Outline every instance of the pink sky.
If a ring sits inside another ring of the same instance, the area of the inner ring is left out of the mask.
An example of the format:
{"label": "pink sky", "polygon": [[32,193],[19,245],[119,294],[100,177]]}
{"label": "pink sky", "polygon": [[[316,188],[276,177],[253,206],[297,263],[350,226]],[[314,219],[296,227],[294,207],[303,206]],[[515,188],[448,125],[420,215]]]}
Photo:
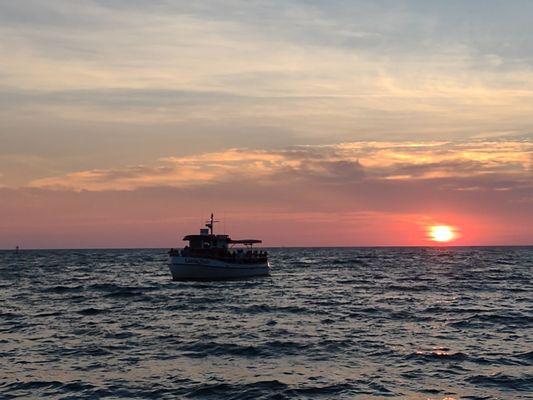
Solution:
{"label": "pink sky", "polygon": [[484,141],[465,142],[359,142],[314,146],[295,146],[275,151],[239,149],[181,157],[166,158],[149,165],[82,171],[33,181],[25,187],[0,189],[1,245],[7,249],[17,245],[28,247],[165,247],[181,245],[181,236],[198,230],[211,211],[226,222],[217,227],[236,237],[263,238],[265,246],[363,246],[386,245],[431,245],[426,232],[433,225],[449,225],[458,231],[458,237],[450,243],[456,245],[531,244],[533,236],[533,181],[531,177],[532,145],[527,141]]}

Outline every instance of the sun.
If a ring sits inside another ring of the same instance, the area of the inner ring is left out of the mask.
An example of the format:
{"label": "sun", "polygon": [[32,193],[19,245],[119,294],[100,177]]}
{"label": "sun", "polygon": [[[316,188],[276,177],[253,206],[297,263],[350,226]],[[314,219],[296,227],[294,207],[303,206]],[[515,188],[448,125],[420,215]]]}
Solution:
{"label": "sun", "polygon": [[429,235],[432,240],[438,242],[448,242],[454,239],[456,235],[453,228],[449,226],[443,225],[436,226],[431,226],[429,229]]}

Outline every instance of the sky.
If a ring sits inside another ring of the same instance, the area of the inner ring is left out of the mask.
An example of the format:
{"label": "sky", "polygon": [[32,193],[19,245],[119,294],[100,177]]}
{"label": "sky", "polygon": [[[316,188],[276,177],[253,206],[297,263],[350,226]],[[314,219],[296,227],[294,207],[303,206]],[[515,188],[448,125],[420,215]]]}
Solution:
{"label": "sky", "polygon": [[207,1],[189,2],[154,0],[0,0],[0,248],[179,247],[183,235],[196,232],[212,211],[222,220],[217,229],[235,236],[263,238],[265,246],[341,246],[434,245],[428,232],[435,225],[449,226],[454,233],[453,245],[533,245],[533,13],[533,2],[528,0],[370,1]]}

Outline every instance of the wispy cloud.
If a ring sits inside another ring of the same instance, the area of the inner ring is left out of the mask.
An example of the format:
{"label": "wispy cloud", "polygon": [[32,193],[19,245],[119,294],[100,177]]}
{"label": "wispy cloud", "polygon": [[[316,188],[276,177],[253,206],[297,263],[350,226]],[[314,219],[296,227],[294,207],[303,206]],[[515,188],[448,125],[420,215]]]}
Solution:
{"label": "wispy cloud", "polygon": [[[370,5],[366,2],[319,4],[284,2],[271,5],[239,2],[208,2],[192,5],[145,1],[83,2],[58,1],[53,3],[31,2],[2,3],[1,45],[0,92],[10,99],[9,113],[4,118],[31,113],[42,118],[110,123],[174,124],[178,129],[182,124],[215,121],[236,126],[273,126],[300,137],[326,137],[361,139],[394,135],[416,139],[420,136],[437,138],[506,131],[522,134],[529,133],[533,123],[533,76],[529,45],[522,40],[531,29],[521,16],[529,13],[514,6],[503,9],[496,4],[475,9],[485,17],[462,26],[460,10],[434,3],[431,7],[415,0],[404,4]],[[505,43],[490,33],[492,24],[502,26],[500,34],[507,38]],[[522,26],[521,35],[502,28],[515,25]]]}
{"label": "wispy cloud", "polygon": [[70,173],[63,176],[37,179],[28,186],[77,190],[132,190],[144,187],[156,187],[160,186],[181,187],[226,183],[235,184],[243,180],[256,179],[259,185],[299,181],[344,185],[352,181],[444,179],[466,178],[470,180],[481,179],[486,176],[507,177],[518,182],[527,181],[532,173],[533,144],[526,140],[518,141],[428,142],[356,142],[317,146],[296,146],[279,150],[232,149],[220,152],[200,154],[192,156],[163,158],[151,165],[141,165],[122,168],[90,170]]}

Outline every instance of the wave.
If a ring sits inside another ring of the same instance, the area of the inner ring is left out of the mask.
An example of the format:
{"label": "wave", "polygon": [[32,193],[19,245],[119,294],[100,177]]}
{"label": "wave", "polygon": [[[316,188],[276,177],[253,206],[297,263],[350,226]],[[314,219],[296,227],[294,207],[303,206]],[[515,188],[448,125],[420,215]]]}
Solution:
{"label": "wave", "polygon": [[280,306],[265,304],[254,304],[249,306],[243,307],[232,307],[231,309],[237,313],[263,314],[264,313],[280,313],[301,314],[305,314],[310,313],[315,314],[313,311],[307,308],[296,306]]}
{"label": "wave", "polygon": [[22,314],[10,312],[1,312],[0,310],[0,318],[3,319],[8,320],[17,319],[21,319],[26,317]]}
{"label": "wave", "polygon": [[[203,384],[185,393],[186,397],[205,399],[218,399],[222,398],[241,399],[277,399],[282,400],[286,399],[324,397],[331,398],[341,395],[369,394],[373,392],[369,390],[361,390],[360,386],[350,383],[338,383],[322,385],[319,384],[315,385],[308,383],[304,385],[290,385],[279,380],[264,380],[245,384],[215,383]],[[379,394],[390,394],[391,392],[383,386],[376,383],[371,383],[371,387]]]}
{"label": "wave", "polygon": [[247,384],[235,384],[223,383],[203,384],[198,387],[191,390],[186,393],[187,397],[195,398],[210,399],[232,398],[235,399],[256,399],[275,398],[271,396],[277,395],[277,398],[283,399],[288,398],[283,395],[283,392],[289,388],[289,386],[277,380],[265,380]]}
{"label": "wave", "polygon": [[120,298],[139,297],[141,296],[145,298],[145,299],[149,299],[149,297],[145,295],[145,292],[135,287],[121,287],[121,288],[106,294],[105,297],[114,298]]}
{"label": "wave", "polygon": [[83,309],[77,311],[77,313],[81,315],[88,316],[96,315],[108,312],[109,310],[104,309],[100,309],[92,307],[87,308]]}
{"label": "wave", "polygon": [[517,376],[512,376],[501,373],[490,375],[477,375],[467,379],[470,383],[485,387],[492,387],[503,388],[511,390],[530,392],[533,390],[533,376],[529,375]]}
{"label": "wave", "polygon": [[485,328],[488,326],[492,326],[497,325],[509,328],[523,328],[533,326],[533,317],[519,313],[499,314],[495,314],[479,313],[458,321],[449,322],[448,325],[459,328],[463,328],[478,329]]}
{"label": "wave", "polygon": [[78,292],[81,290],[83,290],[83,286],[79,285],[75,286],[70,286],[58,285],[56,286],[50,287],[43,289],[44,294],[45,293],[61,293]]}
{"label": "wave", "polygon": [[241,345],[229,343],[205,342],[195,343],[185,345],[178,348],[183,354],[189,357],[201,357],[210,356],[231,355],[251,357],[255,357],[263,355],[261,349],[251,345]]}
{"label": "wave", "polygon": [[29,381],[20,381],[8,383],[0,385],[0,392],[2,392],[6,395],[5,399],[21,397],[21,396],[34,398],[39,397],[44,397],[55,396],[60,393],[65,394],[71,394],[76,397],[83,396],[95,395],[98,390],[96,387],[88,383],[79,381],[63,382],[55,380],[48,381],[44,380],[33,380]]}
{"label": "wave", "polygon": [[366,263],[364,259],[356,258],[352,258],[354,259],[334,259],[328,262],[334,265],[365,265],[365,263]]}
{"label": "wave", "polygon": [[413,352],[407,355],[404,359],[411,360],[416,360],[433,362],[434,361],[459,361],[459,362],[468,360],[469,359],[468,355],[462,352],[452,352],[448,349],[437,349],[430,351],[419,351]]}

